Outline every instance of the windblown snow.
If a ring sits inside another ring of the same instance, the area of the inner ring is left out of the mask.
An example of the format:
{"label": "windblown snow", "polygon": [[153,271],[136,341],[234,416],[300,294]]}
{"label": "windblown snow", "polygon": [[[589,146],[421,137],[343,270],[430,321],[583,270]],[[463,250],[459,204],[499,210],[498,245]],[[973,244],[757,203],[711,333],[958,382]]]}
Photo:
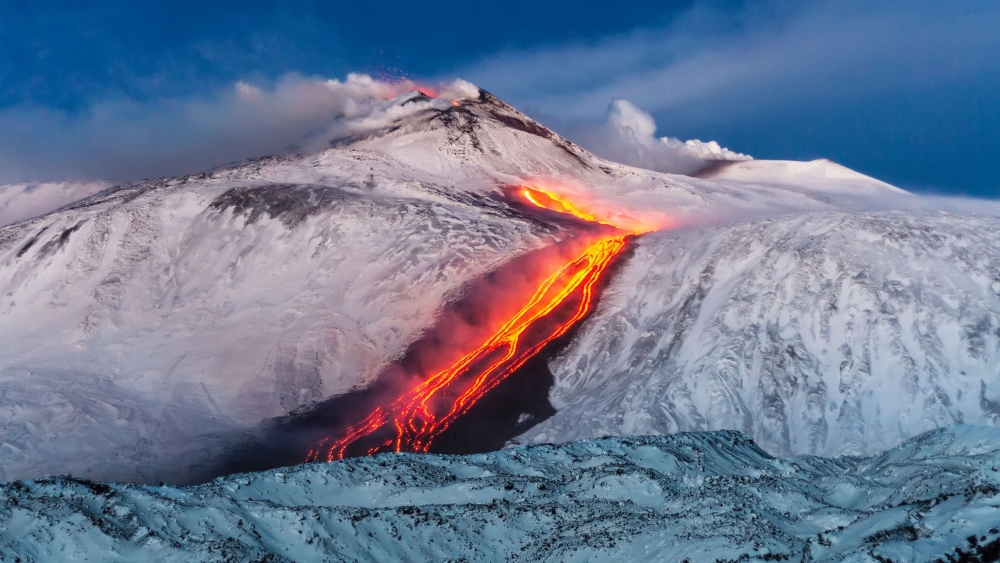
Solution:
{"label": "windblown snow", "polygon": [[546,182],[608,215],[669,229],[641,236],[633,256],[575,342],[552,365],[557,380],[552,399],[560,412],[523,438],[558,442],[618,433],[653,434],[692,429],[742,429],[773,453],[870,454],[934,427],[957,423],[996,424],[1000,408],[1000,314],[996,218],[982,213],[913,211],[915,196],[830,163],[737,162],[695,178],[628,167],[596,158],[484,92],[463,85],[452,100],[406,93],[316,150],[249,161],[204,174],[123,184],[51,213],[0,228],[0,481],[70,473],[96,480],[195,482],[209,460],[226,452],[228,435],[368,383],[431,325],[442,307],[468,283],[514,257],[572,235],[572,227],[525,212],[502,197],[510,184]]}
{"label": "windblown snow", "polygon": [[52,182],[30,183],[25,182],[0,186],[0,227],[48,214],[62,207],[76,202],[111,187],[110,183],[102,182]]}

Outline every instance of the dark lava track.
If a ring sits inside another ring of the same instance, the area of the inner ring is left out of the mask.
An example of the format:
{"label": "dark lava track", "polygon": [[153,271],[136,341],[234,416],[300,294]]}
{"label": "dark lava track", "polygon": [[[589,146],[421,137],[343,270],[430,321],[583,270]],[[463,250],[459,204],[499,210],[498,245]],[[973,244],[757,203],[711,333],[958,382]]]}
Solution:
{"label": "dark lava track", "polygon": [[[232,450],[232,454],[206,476],[206,480],[222,475],[263,470],[299,464],[323,437],[340,434],[350,425],[362,420],[377,406],[390,403],[416,383],[414,378],[405,374],[422,373],[424,364],[450,342],[456,341],[456,326],[464,323],[475,326],[486,302],[496,299],[495,291],[511,278],[540,267],[539,256],[557,253],[578,242],[572,240],[535,251],[510,261],[489,275],[468,285],[463,295],[446,306],[437,324],[411,346],[402,359],[386,368],[372,385],[334,397],[262,424],[251,438],[243,440]],[[555,413],[548,396],[555,379],[548,366],[549,361],[570,343],[582,325],[598,305],[603,292],[620,268],[634,253],[634,237],[628,237],[626,249],[615,258],[595,287],[593,303],[587,315],[563,336],[552,341],[535,356],[485,395],[431,444],[430,453],[465,454],[495,451]],[[554,317],[567,316],[577,307],[579,296],[573,295],[550,314]],[[369,443],[347,449],[346,457],[362,456]]]}

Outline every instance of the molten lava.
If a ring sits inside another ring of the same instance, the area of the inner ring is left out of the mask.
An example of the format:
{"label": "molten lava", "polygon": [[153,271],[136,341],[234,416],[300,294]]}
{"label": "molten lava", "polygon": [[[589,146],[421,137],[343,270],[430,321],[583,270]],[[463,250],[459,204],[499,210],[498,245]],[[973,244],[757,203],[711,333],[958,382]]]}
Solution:
{"label": "molten lava", "polygon": [[[488,392],[516,371],[554,340],[564,335],[591,311],[596,284],[614,259],[626,246],[624,234],[600,239],[546,278],[522,307],[485,341],[449,367],[428,377],[390,404],[377,407],[362,421],[347,428],[341,436],[324,438],[309,454],[306,461],[342,459],[347,453],[369,455],[384,451],[429,452],[432,442]],[[523,186],[521,194],[529,201],[539,207],[573,215],[587,221],[598,222],[595,218],[553,193]]]}
{"label": "molten lava", "polygon": [[553,192],[533,187],[525,186],[521,186],[520,192],[528,202],[540,208],[571,215],[588,222],[592,222],[609,225],[600,220],[593,214],[583,211],[561,196]]}

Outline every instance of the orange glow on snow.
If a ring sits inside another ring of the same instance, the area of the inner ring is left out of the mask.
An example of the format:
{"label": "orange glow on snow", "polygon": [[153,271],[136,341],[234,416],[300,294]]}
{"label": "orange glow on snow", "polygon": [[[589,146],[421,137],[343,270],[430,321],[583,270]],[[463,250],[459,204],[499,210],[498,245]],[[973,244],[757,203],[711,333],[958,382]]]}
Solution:
{"label": "orange glow on snow", "polygon": [[595,222],[603,224],[609,224],[600,220],[592,214],[584,211],[575,206],[567,199],[553,192],[529,186],[523,186],[520,191],[528,201],[537,207],[571,215],[588,222]]}
{"label": "orange glow on snow", "polygon": [[[343,459],[351,445],[378,432],[380,442],[368,448],[363,455],[388,451],[428,452],[434,441],[488,392],[514,373],[552,341],[565,334],[589,313],[593,305],[595,286],[614,260],[626,247],[626,235],[642,231],[619,227],[554,191],[523,185],[517,192],[528,202],[540,208],[570,215],[585,221],[615,227],[628,234],[605,235],[570,261],[559,266],[539,284],[525,304],[483,342],[450,366],[428,377],[388,405],[377,407],[363,420],[347,428],[341,436],[324,438],[308,455],[306,461]],[[571,314],[563,319],[555,319],[551,314],[573,296],[579,296],[579,300]],[[530,329],[535,336],[531,341],[523,337]]]}
{"label": "orange glow on snow", "polygon": [[588,201],[582,197],[574,199],[566,195],[567,190],[562,192],[536,185],[521,185],[516,192],[527,202],[537,207],[570,215],[586,221],[613,227],[634,234],[640,234],[664,229],[673,225],[673,221],[663,213],[649,212],[639,212],[628,209],[620,209],[593,201]]}
{"label": "orange glow on snow", "polygon": [[[517,370],[553,340],[563,335],[588,313],[593,301],[594,287],[603,273],[626,244],[623,236],[603,238],[590,246],[580,255],[546,278],[523,307],[487,340],[450,367],[429,377],[391,404],[374,410],[366,419],[351,427],[340,438],[323,440],[315,450],[310,451],[307,461],[342,459],[351,444],[383,428],[393,429],[394,437],[368,450],[366,455],[384,451],[427,452],[435,438],[441,434],[458,418],[469,410],[476,401]],[[578,291],[582,299],[571,316],[557,325],[538,342],[525,344],[521,336]]]}

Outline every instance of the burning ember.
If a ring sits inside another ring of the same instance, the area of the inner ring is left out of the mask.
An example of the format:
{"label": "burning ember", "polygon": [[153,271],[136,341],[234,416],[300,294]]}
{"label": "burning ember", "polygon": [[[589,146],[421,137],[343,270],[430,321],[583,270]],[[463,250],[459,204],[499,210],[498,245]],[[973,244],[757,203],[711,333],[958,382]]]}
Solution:
{"label": "burning ember", "polygon": [[[432,442],[488,392],[517,370],[554,340],[564,335],[591,311],[595,286],[614,259],[626,246],[624,234],[599,239],[576,257],[560,267],[542,282],[524,305],[483,343],[449,367],[428,377],[390,404],[377,407],[362,421],[346,429],[341,437],[326,437],[308,455],[306,461],[343,459],[346,455],[367,455],[388,451],[429,452]],[[589,222],[599,222],[595,217],[581,210],[557,194],[524,186],[520,192],[527,200],[538,207],[572,215]],[[574,306],[568,315],[561,306]]]}

